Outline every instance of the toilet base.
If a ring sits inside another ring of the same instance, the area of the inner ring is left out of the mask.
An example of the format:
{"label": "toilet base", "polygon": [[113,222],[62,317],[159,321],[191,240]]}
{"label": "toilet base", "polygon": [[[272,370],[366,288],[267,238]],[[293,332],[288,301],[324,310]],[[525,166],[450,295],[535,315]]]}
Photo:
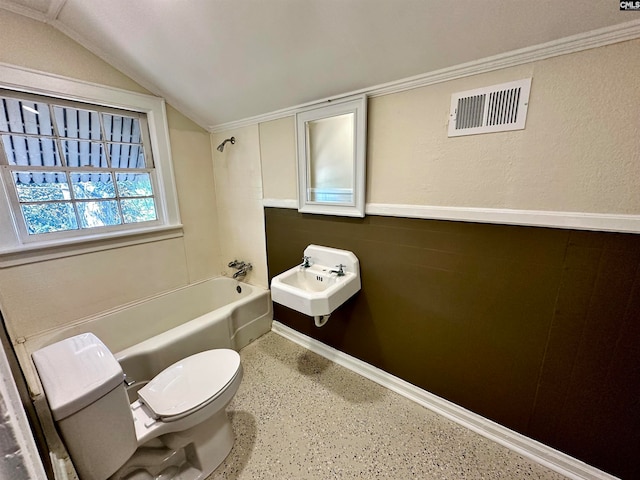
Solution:
{"label": "toilet base", "polygon": [[230,420],[224,408],[211,417],[195,426],[184,431],[169,433],[152,440],[138,448],[134,454],[109,480],[151,480],[155,478],[160,478],[168,480],[202,480],[212,473],[224,460],[232,449],[235,438]]}

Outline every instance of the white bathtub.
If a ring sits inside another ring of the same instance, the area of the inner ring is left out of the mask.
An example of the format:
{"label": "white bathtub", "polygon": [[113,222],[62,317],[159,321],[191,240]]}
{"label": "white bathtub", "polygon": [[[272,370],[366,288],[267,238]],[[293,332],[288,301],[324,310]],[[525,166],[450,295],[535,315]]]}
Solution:
{"label": "white bathtub", "polygon": [[25,342],[15,346],[32,394],[36,396],[41,393],[40,384],[34,371],[30,356],[33,351],[65,338],[82,333],[91,332],[98,336],[117,357],[127,375],[138,382],[150,379],[163,369],[178,360],[194,353],[213,348],[230,348],[239,350],[271,329],[272,315],[272,306],[268,290],[236,281],[227,277],[216,277],[126,305],[74,323],[27,338]]}
{"label": "white bathtub", "polygon": [[[214,348],[228,348],[239,350],[271,329],[272,315],[269,292],[253,286],[222,277],[199,285],[180,290],[178,294],[184,294],[188,297],[177,299],[177,292],[164,300],[162,307],[175,310],[174,301],[180,303],[180,311],[178,315],[170,314],[170,318],[183,315],[183,311],[195,308],[191,315],[192,319],[163,331],[114,354],[122,367],[128,382],[133,382],[127,388],[131,402],[137,399],[137,391],[163,370],[174,363],[190,355]],[[209,302],[189,307],[183,303],[195,300],[203,295]],[[165,326],[170,326],[174,324],[170,319]],[[206,291],[200,293],[200,288]]]}
{"label": "white bathtub", "polygon": [[217,277],[138,301],[25,339],[14,347],[23,369],[49,450],[55,478],[65,480],[75,478],[66,448],[58,435],[31,358],[33,351],[68,337],[87,332],[91,332],[98,336],[117,357],[128,377],[136,382],[128,389],[131,400],[135,399],[137,390],[162,370],[179,359],[204,350],[218,348],[230,348],[239,350],[271,329],[272,317],[272,306],[269,291],[225,277]]}

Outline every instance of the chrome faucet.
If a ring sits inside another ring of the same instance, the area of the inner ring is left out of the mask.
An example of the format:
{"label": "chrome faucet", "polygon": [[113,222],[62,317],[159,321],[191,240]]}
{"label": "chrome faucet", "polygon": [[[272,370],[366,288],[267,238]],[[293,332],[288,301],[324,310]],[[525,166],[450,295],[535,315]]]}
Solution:
{"label": "chrome faucet", "polygon": [[311,261],[311,257],[307,256],[303,256],[303,261],[301,265],[302,268],[308,268],[312,265]]}
{"label": "chrome faucet", "polygon": [[336,273],[338,277],[346,275],[343,269],[347,265],[340,264],[335,267],[339,269],[337,270],[330,270],[329,274],[330,273]]}
{"label": "chrome faucet", "polygon": [[237,278],[242,277],[244,278],[247,274],[248,271],[252,270],[253,267],[252,267],[251,263],[240,262],[234,267],[238,269],[238,271],[233,274],[233,279],[239,279]]}
{"label": "chrome faucet", "polygon": [[228,267],[237,269],[237,273],[236,271],[233,275],[234,280],[240,277],[245,277],[248,271],[252,270],[252,266],[251,263],[245,263],[244,261],[240,261],[236,259],[228,263]]}

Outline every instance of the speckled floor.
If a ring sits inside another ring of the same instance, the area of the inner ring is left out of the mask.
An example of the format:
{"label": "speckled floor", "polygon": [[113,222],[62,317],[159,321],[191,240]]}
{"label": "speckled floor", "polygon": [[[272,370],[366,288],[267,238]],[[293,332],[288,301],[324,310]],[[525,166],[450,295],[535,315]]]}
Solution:
{"label": "speckled floor", "polygon": [[207,480],[220,479],[490,479],[563,479],[562,475],[555,473],[364,378],[273,333],[268,333],[241,351],[244,377],[238,393],[228,408],[237,438],[231,453],[223,463]]}

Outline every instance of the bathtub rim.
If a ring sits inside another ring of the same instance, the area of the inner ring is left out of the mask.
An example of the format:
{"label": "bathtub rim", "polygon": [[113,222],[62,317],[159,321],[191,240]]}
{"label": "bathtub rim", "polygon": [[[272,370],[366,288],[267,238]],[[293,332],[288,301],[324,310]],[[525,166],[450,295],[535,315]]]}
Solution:
{"label": "bathtub rim", "polygon": [[[73,335],[83,333],[78,331],[65,336],[61,333],[67,331],[82,330],[82,326],[105,317],[118,314],[128,309],[140,306],[146,303],[210,282],[220,281],[229,282],[250,289],[250,293],[235,301],[217,308],[220,312],[225,309],[234,308],[261,295],[268,295],[269,308],[267,314],[273,319],[273,312],[270,297],[270,290],[260,286],[236,280],[224,275],[198,280],[198,281],[123,304],[54,328],[50,328],[36,334],[11,340],[12,345],[16,353],[20,367],[23,373],[32,399],[42,396],[42,389],[39,378],[31,357],[31,353],[52,343]],[[230,334],[232,338],[241,329]],[[124,349],[115,349],[114,354]],[[200,317],[195,317],[186,321],[189,321]],[[134,342],[133,345],[140,342]]]}

